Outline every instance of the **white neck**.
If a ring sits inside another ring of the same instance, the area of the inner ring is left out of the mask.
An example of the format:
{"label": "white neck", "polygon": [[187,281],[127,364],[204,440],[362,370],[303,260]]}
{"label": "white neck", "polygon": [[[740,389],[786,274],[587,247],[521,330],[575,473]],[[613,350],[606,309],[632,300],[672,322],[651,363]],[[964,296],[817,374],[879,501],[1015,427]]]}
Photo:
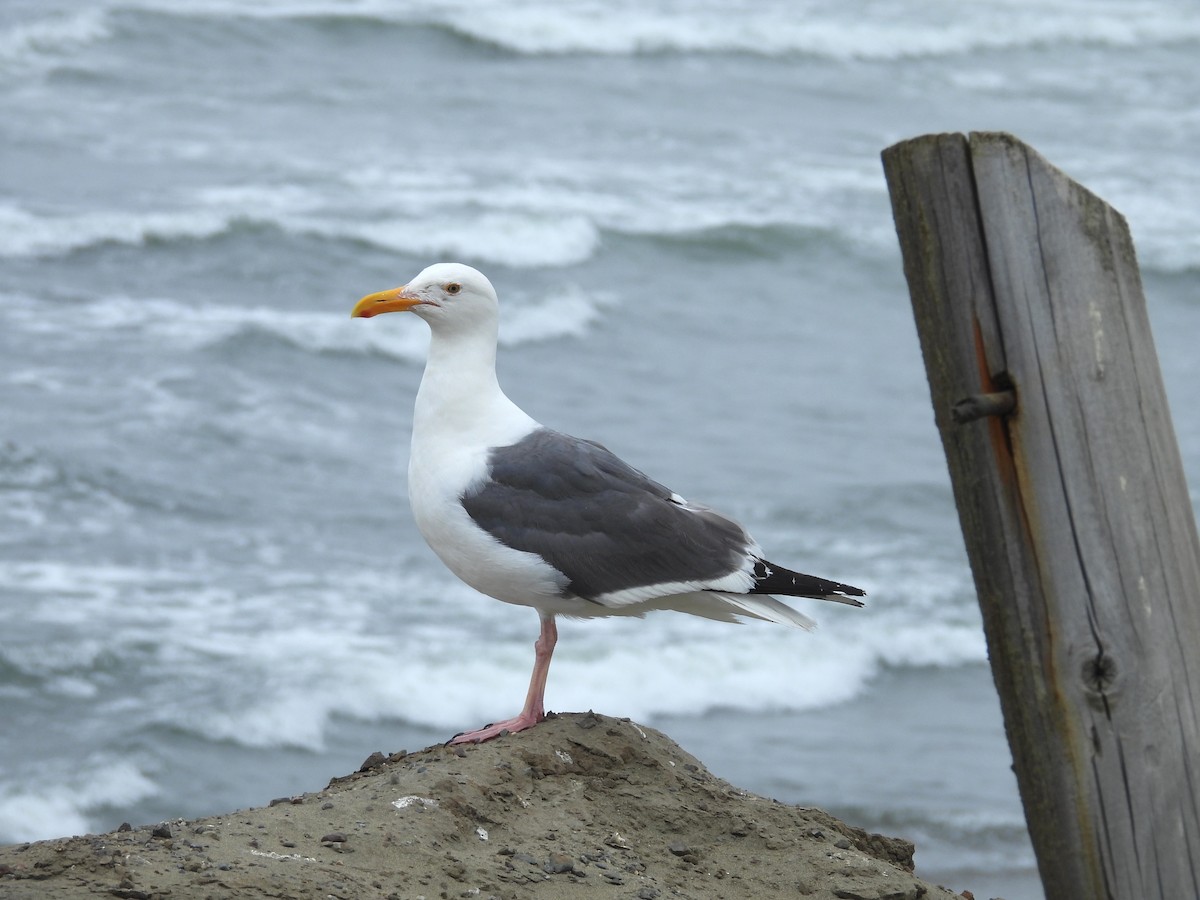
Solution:
{"label": "white neck", "polygon": [[416,398],[413,428],[414,446],[422,433],[435,430],[441,434],[471,444],[480,442],[487,446],[502,445],[518,439],[537,424],[506,397],[499,385],[495,369],[497,329],[494,322],[491,327],[462,330],[444,328],[433,331],[426,367]]}

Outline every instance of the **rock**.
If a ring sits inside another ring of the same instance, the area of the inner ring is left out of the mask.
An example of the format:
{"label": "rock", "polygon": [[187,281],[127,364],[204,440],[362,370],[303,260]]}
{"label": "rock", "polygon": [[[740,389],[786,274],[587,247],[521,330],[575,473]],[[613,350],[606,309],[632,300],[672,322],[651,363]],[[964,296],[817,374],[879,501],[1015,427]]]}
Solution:
{"label": "rock", "polygon": [[547,860],[543,863],[542,868],[547,874],[561,874],[575,871],[575,860],[571,857],[565,854],[559,853],[551,853]]}
{"label": "rock", "polygon": [[602,718],[598,716],[593,712],[589,710],[588,712],[582,715],[577,718],[577,727],[587,730],[595,727],[602,722]]}
{"label": "rock", "polygon": [[[560,715],[530,730],[457,751],[437,745],[332,780],[328,787],[273,806],[156,827],[149,844],[143,831],[123,831],[0,847],[0,897],[87,900],[119,890],[129,898],[269,897],[284,900],[318,897],[516,897],[547,900],[570,893],[600,900],[666,900],[671,897],[720,897],[732,900],[795,895],[800,885],[812,899],[953,900],[958,896],[911,875],[913,844],[848,826],[822,811],[773,802],[738,789],[712,775],[697,760],[655,729],[591,713]],[[427,798],[431,803],[394,804],[403,797]],[[137,882],[114,884],[129,871]],[[170,840],[173,831],[198,841]]]}
{"label": "rock", "polygon": [[380,751],[375,751],[369,755],[359,768],[358,772],[366,772],[378,767],[387,761],[387,757]]}

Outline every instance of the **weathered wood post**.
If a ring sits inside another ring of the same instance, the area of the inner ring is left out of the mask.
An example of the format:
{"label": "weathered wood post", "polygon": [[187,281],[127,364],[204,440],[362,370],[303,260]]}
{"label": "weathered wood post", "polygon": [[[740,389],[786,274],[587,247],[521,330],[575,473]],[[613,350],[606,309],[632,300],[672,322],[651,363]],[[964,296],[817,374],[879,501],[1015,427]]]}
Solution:
{"label": "weathered wood post", "polygon": [[1026,815],[1048,899],[1200,898],[1200,545],[1150,329],[1131,237],[1121,215],[1008,134],[929,135],[892,146],[882,154],[935,411],[949,466]]}

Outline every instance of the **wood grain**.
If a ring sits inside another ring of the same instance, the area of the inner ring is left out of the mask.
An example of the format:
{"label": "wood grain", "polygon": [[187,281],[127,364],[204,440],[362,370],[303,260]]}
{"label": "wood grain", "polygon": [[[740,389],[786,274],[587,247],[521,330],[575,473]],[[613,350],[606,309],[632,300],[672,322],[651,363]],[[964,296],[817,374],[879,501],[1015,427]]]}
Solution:
{"label": "wood grain", "polygon": [[[882,154],[937,421],[948,460],[1026,814],[1048,898],[1200,898],[1200,545],[1152,338],[1132,241],[1122,216],[1009,134],[930,135],[893,146]],[[955,404],[970,395],[1012,389],[1018,398],[1013,413],[957,425],[950,414]]]}

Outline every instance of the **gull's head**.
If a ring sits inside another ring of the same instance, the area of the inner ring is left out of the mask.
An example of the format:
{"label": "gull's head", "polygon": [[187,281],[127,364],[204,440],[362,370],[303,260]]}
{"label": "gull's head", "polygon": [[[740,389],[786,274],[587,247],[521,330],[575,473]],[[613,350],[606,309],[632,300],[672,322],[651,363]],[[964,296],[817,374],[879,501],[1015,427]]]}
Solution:
{"label": "gull's head", "polygon": [[368,318],[385,312],[410,311],[425,319],[434,330],[470,328],[481,322],[494,322],[498,314],[497,294],[488,279],[473,267],[457,263],[439,263],[426,268],[406,285],[364,296],[354,307],[350,316]]}

